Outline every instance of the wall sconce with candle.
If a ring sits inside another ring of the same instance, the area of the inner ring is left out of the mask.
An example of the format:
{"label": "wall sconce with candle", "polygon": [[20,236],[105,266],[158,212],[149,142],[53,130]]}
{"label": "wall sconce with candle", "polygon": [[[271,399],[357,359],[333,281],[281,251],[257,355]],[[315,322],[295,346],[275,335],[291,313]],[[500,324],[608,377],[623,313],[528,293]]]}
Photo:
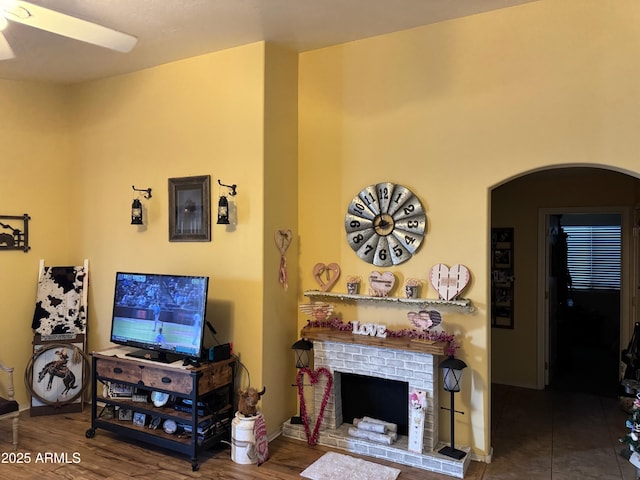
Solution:
{"label": "wall sconce with candle", "polygon": [[141,196],[146,199],[150,199],[152,195],[152,188],[142,189],[138,189],[132,185],[132,187],[134,194],[137,192],[145,192],[139,194],[136,198],[136,195],[133,200],[131,210],[131,225],[143,225],[143,212],[142,203],[139,197]]}
{"label": "wall sconce with candle", "polygon": [[[221,195],[219,198],[218,209],[218,217],[217,224],[223,224],[227,225],[230,224],[229,217],[229,204],[227,199],[225,195]],[[218,179],[218,184],[223,187],[229,188],[231,190],[229,193],[230,196],[234,196],[237,194],[236,190],[237,186],[236,184],[230,185],[226,185],[221,183],[220,179]]]}

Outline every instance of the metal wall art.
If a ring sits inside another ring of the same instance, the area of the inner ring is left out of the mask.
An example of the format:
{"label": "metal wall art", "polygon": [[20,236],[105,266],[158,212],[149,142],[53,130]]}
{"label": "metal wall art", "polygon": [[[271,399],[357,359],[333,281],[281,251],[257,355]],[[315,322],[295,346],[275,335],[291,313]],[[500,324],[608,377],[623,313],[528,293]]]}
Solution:
{"label": "metal wall art", "polygon": [[25,213],[21,216],[14,216],[0,215],[0,250],[22,250],[26,253],[30,248],[28,240],[28,223],[30,219],[29,215]]}

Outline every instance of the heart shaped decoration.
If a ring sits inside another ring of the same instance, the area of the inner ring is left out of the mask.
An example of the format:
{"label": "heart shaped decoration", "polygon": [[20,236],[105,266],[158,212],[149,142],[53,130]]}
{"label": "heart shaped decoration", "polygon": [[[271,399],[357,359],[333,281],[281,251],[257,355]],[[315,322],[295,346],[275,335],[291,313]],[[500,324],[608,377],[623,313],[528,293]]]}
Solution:
{"label": "heart shaped decoration", "polygon": [[314,278],[319,285],[322,291],[325,292],[329,291],[336,283],[340,275],[341,271],[339,265],[335,263],[330,263],[328,266],[323,263],[317,263],[313,269],[313,274]]}
{"label": "heart shaped decoration", "polygon": [[292,241],[292,232],[289,228],[289,230],[276,230],[274,235],[274,239],[277,247],[281,254],[281,255],[285,255],[285,254],[289,247]]}
{"label": "heart shaped decoration", "polygon": [[466,266],[458,264],[454,265],[450,268],[444,264],[436,264],[431,269],[429,278],[432,285],[438,293],[440,298],[449,301],[455,299],[464,289],[470,281],[470,272]]}
{"label": "heart shaped decoration", "polygon": [[417,328],[425,331],[432,328],[437,327],[442,321],[441,315],[438,311],[432,310],[421,310],[417,312],[408,312],[407,317],[410,323]]}
{"label": "heart shaped decoration", "polygon": [[[305,367],[300,370],[296,378],[296,383],[298,390],[298,394],[300,402],[300,411],[307,439],[309,445],[313,446],[318,442],[319,430],[323,420],[326,406],[329,401],[332,388],[333,380],[332,374],[327,368],[323,367],[313,371]],[[308,374],[311,385],[315,386],[323,375],[327,378],[325,389],[320,408],[313,431],[310,431],[309,420],[307,413],[306,403],[304,395],[304,374]]]}
{"label": "heart shaped decoration", "polygon": [[376,271],[372,271],[369,275],[368,279],[371,288],[371,292],[372,296],[387,297],[389,293],[393,288],[396,280],[394,275],[390,272],[386,272],[382,273]]}

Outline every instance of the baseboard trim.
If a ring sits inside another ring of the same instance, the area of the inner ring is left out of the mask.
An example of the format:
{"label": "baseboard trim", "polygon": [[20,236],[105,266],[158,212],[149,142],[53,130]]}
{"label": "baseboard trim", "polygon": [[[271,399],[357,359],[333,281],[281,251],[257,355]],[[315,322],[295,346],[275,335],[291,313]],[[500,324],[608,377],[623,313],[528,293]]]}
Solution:
{"label": "baseboard trim", "polygon": [[282,427],[279,428],[279,429],[274,432],[273,432],[267,436],[268,442],[271,442],[277,438],[282,435]]}
{"label": "baseboard trim", "polygon": [[491,463],[493,454],[493,447],[491,447],[489,452],[487,455],[483,455],[472,452],[471,453],[471,459],[474,461],[486,463],[488,464]]}

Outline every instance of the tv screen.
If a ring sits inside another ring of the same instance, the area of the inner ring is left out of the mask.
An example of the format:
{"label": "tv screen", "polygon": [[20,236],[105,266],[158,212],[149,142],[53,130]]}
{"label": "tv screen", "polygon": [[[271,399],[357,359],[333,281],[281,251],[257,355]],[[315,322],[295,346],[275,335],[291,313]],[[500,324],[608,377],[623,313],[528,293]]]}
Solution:
{"label": "tv screen", "polygon": [[127,354],[131,356],[166,362],[172,362],[182,358],[193,358],[197,359],[201,357],[209,278],[205,276],[196,276],[138,273],[116,272],[111,334],[111,341],[117,344],[136,347],[140,349]]}

